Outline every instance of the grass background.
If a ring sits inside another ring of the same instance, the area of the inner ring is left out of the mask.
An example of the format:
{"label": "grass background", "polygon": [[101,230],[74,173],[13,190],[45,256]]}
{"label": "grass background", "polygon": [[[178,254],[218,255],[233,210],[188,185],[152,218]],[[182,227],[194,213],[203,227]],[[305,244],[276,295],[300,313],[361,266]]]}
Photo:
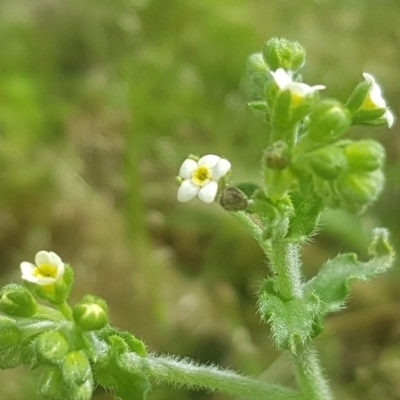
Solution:
{"label": "grass background", "polygon": [[[77,280],[72,296],[73,302],[89,292],[107,299],[113,324],[130,330],[145,341],[151,350],[192,357],[203,362],[212,362],[292,386],[294,377],[286,359],[272,346],[268,329],[255,314],[257,284],[268,273],[263,255],[245,231],[216,205],[208,206],[195,202],[177,205],[174,177],[187,154],[220,154],[232,161],[234,181],[257,180],[261,151],[267,143],[267,128],[247,109],[243,78],[247,56],[261,50],[264,41],[275,36],[299,41],[307,50],[307,63],[303,73],[306,83],[327,85],[324,95],[345,101],[366,70],[376,76],[395,115],[400,115],[400,2],[392,0],[318,0],[168,0],[0,0],[0,285],[19,280],[19,262],[32,259],[38,250],[53,250],[76,269]],[[400,399],[400,294],[399,265],[371,284],[356,284],[347,309],[327,319],[326,330],[318,341],[322,361],[338,399]],[[364,255],[373,226],[389,227],[395,247],[400,249],[400,145],[399,126],[390,129],[352,128],[349,137],[374,137],[383,143],[387,151],[387,185],[378,202],[361,217],[332,211],[323,215],[324,229],[304,251],[305,274],[311,278],[323,261],[341,251],[355,251]],[[20,368],[0,372],[0,399],[5,400],[33,399],[39,372]],[[149,395],[149,400],[226,399],[221,395],[179,391],[161,385]],[[94,397],[98,400],[112,399],[99,388]]]}

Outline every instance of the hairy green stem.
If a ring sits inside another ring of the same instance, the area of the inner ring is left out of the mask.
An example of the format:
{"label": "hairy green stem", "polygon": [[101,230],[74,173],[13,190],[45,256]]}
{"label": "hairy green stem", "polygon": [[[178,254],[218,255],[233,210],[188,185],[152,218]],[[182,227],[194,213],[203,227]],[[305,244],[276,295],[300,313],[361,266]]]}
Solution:
{"label": "hairy green stem", "polygon": [[[298,243],[285,240],[286,239],[275,239],[272,243],[262,240],[262,228],[253,221],[248,215],[243,212],[232,213],[244,226],[258,242],[271,262],[271,267],[275,275],[275,279],[278,290],[283,299],[288,300],[295,298],[301,298],[303,295],[303,286],[301,272],[300,249]],[[322,371],[317,354],[312,345],[308,343],[298,350],[292,357],[297,370],[297,378],[301,391],[303,400],[329,400],[333,399],[331,392]]]}
{"label": "hairy green stem", "polygon": [[297,377],[303,393],[306,394],[306,400],[333,400],[333,396],[322,371],[317,353],[312,345],[308,344],[298,351],[296,355],[293,356],[295,364],[297,368]]}
{"label": "hairy green stem", "polygon": [[181,360],[174,358],[162,356],[155,356],[141,357],[134,353],[125,353],[121,358],[121,364],[131,372],[144,374],[151,380],[158,382],[165,382],[177,386],[184,386],[191,389],[204,389],[210,391],[224,392],[236,396],[241,396],[248,399],[301,400],[302,396],[292,390],[273,384],[268,383],[245,377],[231,371],[224,370],[211,366],[200,366],[187,359]]}
{"label": "hairy green stem", "polygon": [[272,253],[270,257],[271,267],[274,272],[276,277],[276,281],[279,292],[283,299],[288,300],[292,298],[300,298],[303,291],[300,266],[299,249],[299,244],[287,242],[281,239],[273,242],[272,247]]}

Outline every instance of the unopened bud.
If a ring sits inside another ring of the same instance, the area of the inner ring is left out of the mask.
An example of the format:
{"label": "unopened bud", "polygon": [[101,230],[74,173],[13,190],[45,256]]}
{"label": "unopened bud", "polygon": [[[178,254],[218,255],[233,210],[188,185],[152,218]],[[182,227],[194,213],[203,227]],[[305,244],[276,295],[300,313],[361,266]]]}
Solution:
{"label": "unopened bud", "polygon": [[270,146],[264,151],[263,160],[265,165],[269,168],[275,170],[281,170],[287,167],[289,163],[289,151],[287,143],[281,141],[277,141]]}
{"label": "unopened bud", "polygon": [[19,329],[15,325],[15,320],[4,316],[0,316],[0,350],[15,346],[21,344],[22,338],[22,334]]}
{"label": "unopened bud", "polygon": [[74,306],[73,311],[73,316],[76,323],[81,329],[89,331],[93,330],[97,330],[103,328],[108,322],[107,304],[104,300],[97,297],[90,295],[86,295],[79,303]]}
{"label": "unopened bud", "polygon": [[247,209],[248,201],[246,195],[242,191],[236,187],[230,186],[232,187],[227,187],[222,191],[220,199],[220,203],[223,208],[228,211],[239,211]]}
{"label": "unopened bud", "polygon": [[28,318],[35,314],[37,309],[37,303],[34,297],[31,293],[25,286],[17,284],[9,284],[2,289],[0,293],[0,310],[6,314],[13,316],[22,317]]}
{"label": "unopened bud", "polygon": [[351,125],[351,116],[348,110],[338,101],[331,99],[326,99],[319,102],[310,113],[308,129],[310,138],[317,142],[327,143],[337,139],[347,131]]}
{"label": "unopened bud", "polygon": [[354,142],[350,144],[345,147],[345,154],[347,158],[348,162],[350,168],[362,171],[372,171],[381,168],[383,165],[385,157],[385,151],[383,147],[379,142],[372,140],[367,139]]}
{"label": "unopened bud", "polygon": [[338,177],[347,166],[347,161],[343,149],[335,146],[327,146],[310,153],[311,161],[311,165],[315,173],[324,179],[328,180],[332,180]]}
{"label": "unopened bud", "polygon": [[87,357],[80,351],[70,351],[66,356],[63,361],[62,365],[60,367],[64,381],[66,382],[67,386],[79,386],[83,384],[86,380],[91,380],[92,376],[92,372],[90,363]]}
{"label": "unopened bud", "polygon": [[263,57],[270,69],[274,71],[280,68],[287,70],[296,70],[302,67],[305,61],[305,49],[297,42],[292,42],[282,38],[272,38],[264,45],[263,52]]}
{"label": "unopened bud", "polygon": [[383,189],[384,177],[382,171],[378,169],[378,170],[368,173],[357,173],[353,172],[346,175],[341,182],[341,191],[348,203],[364,204],[366,205],[377,199],[378,196]]}
{"label": "unopened bud", "polygon": [[57,331],[48,331],[39,335],[35,341],[35,350],[38,361],[43,364],[58,365],[62,361],[69,350],[69,345],[67,340],[64,335]]}

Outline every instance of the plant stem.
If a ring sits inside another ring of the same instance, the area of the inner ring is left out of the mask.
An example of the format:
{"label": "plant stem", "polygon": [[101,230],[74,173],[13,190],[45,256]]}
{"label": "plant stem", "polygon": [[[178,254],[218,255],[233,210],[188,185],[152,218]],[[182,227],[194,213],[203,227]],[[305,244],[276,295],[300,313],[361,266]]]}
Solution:
{"label": "plant stem", "polygon": [[[244,226],[258,242],[271,262],[271,267],[275,275],[275,281],[281,297],[286,300],[294,298],[301,298],[303,295],[303,286],[301,274],[301,264],[299,252],[300,248],[298,243],[286,240],[282,238],[276,239],[271,242],[262,240],[262,228],[253,221],[248,215],[243,212],[232,213]],[[332,400],[333,397],[330,390],[321,368],[317,353],[311,343],[307,343],[302,347],[298,348],[292,355],[297,371],[297,375],[298,383],[301,389],[302,397],[305,400]]]}
{"label": "plant stem", "polygon": [[241,396],[245,398],[252,399],[297,400],[301,400],[302,396],[290,389],[274,384],[267,383],[253,379],[245,377],[231,371],[224,370],[211,366],[199,366],[192,361],[160,356],[155,356],[141,357],[134,353],[125,353],[121,358],[121,363],[130,373],[136,373],[145,374],[148,378],[157,382],[166,382],[176,386],[184,386],[191,389],[202,389],[213,391],[224,392],[236,396]]}
{"label": "plant stem", "polygon": [[279,292],[283,299],[288,300],[301,297],[303,292],[300,268],[299,245],[295,243],[291,243],[283,240],[283,239],[275,240],[272,245],[272,253],[270,256],[271,267],[274,272],[276,277],[276,281]]}
{"label": "plant stem", "polygon": [[[283,299],[288,300],[295,298],[301,298],[303,295],[303,287],[301,275],[301,263],[299,253],[299,244],[281,239],[277,239],[272,245],[271,265],[274,272],[277,286],[280,293]],[[296,348],[296,352],[292,354],[297,371],[297,377],[304,399],[309,400],[332,400],[333,398],[330,390],[321,368],[317,353],[311,343],[305,343],[301,348]]]}
{"label": "plant stem", "polygon": [[243,211],[236,212],[230,212],[249,232],[252,236],[259,244],[268,258],[270,257],[271,253],[271,245],[269,241],[264,240],[262,236],[263,232],[262,228],[246,213]]}
{"label": "plant stem", "polygon": [[333,396],[322,371],[317,353],[312,345],[309,344],[298,350],[297,354],[293,355],[294,362],[297,368],[297,376],[299,384],[307,400],[332,400]]}

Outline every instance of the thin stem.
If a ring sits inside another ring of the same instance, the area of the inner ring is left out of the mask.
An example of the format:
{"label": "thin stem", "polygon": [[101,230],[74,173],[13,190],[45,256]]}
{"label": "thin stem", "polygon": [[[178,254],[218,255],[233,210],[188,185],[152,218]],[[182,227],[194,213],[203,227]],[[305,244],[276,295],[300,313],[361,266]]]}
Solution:
{"label": "thin stem", "polygon": [[73,319],[72,311],[68,303],[64,302],[61,304],[57,306],[58,310],[63,314],[66,319],[72,321]]}
{"label": "thin stem", "polygon": [[233,372],[219,369],[213,366],[199,366],[192,361],[160,356],[155,356],[141,357],[134,353],[125,353],[121,359],[121,364],[125,366],[130,372],[144,374],[149,378],[158,382],[166,382],[178,386],[184,386],[191,389],[202,389],[213,391],[224,392],[236,396],[241,396],[250,399],[299,400],[303,399],[300,395],[292,390],[273,384],[266,383],[242,376]]}
{"label": "thin stem", "polygon": [[254,239],[258,242],[260,246],[263,250],[267,257],[270,257],[271,253],[271,245],[269,241],[264,240],[262,236],[263,234],[263,230],[248,214],[243,211],[239,211],[230,213],[247,229]]}
{"label": "thin stem", "polygon": [[308,400],[333,400],[333,396],[322,371],[317,353],[313,346],[310,344],[298,350],[298,352],[294,357],[294,362],[297,368],[297,375],[299,384],[303,392]]}

